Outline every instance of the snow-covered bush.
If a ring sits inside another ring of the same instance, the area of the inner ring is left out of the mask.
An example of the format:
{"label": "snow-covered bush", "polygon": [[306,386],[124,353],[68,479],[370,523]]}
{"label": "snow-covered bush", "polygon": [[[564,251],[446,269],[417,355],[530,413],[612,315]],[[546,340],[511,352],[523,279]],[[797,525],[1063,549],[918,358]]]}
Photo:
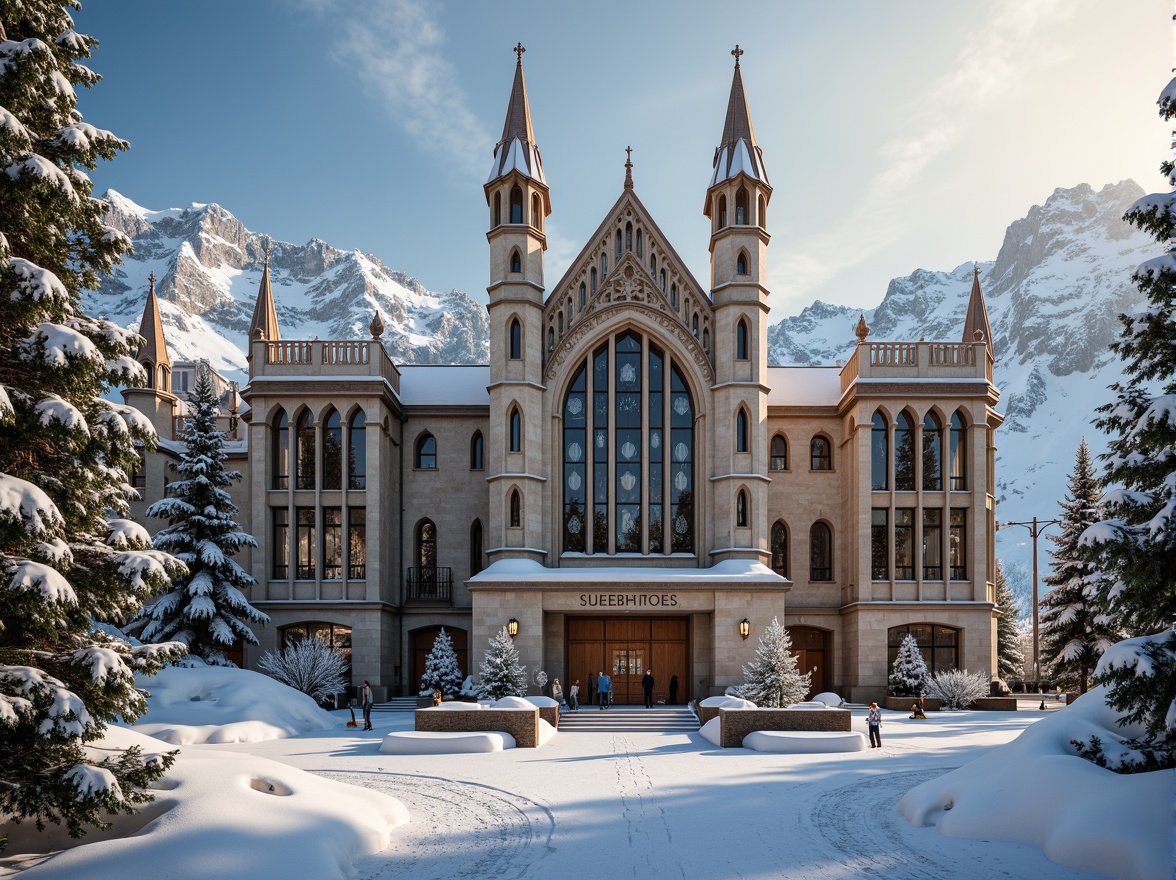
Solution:
{"label": "snow-covered bush", "polygon": [[[889,680],[890,693],[895,696],[917,696],[924,692],[927,683],[929,672],[925,661],[918,647],[916,638],[908,632],[901,644]],[[987,694],[987,683],[985,689]]]}
{"label": "snow-covered bush", "polygon": [[506,628],[505,627],[491,639],[485,657],[479,669],[481,679],[478,689],[479,697],[496,700],[509,696],[525,696],[527,691],[527,678],[524,667],[520,663],[520,655]]}
{"label": "snow-covered bush", "polygon": [[740,689],[740,696],[764,708],[778,708],[787,707],[804,700],[811,686],[811,673],[799,673],[796,656],[791,653],[791,642],[786,630],[774,617],[759,641],[755,661],[743,667],[744,683]]}
{"label": "snow-covered bush", "polygon": [[420,696],[432,697],[437,690],[446,698],[459,694],[463,680],[457,657],[452,645],[452,639],[442,628],[435,639],[431,650],[426,659],[425,669],[421,681]]}
{"label": "snow-covered bush", "polygon": [[320,702],[333,695],[343,691],[347,684],[345,675],[348,663],[345,657],[320,637],[312,636],[298,640],[276,653],[267,651],[260,659],[257,667],[277,680],[306,694]]}
{"label": "snow-covered bush", "polygon": [[926,696],[942,700],[944,709],[965,709],[978,699],[990,695],[990,678],[983,672],[970,673],[965,670],[946,670],[933,674],[927,681],[925,690]]}

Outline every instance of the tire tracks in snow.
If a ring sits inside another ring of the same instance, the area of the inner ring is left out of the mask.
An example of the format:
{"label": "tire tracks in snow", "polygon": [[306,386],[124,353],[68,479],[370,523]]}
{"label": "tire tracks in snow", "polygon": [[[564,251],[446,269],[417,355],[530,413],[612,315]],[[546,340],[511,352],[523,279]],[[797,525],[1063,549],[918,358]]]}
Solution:
{"label": "tire tracks in snow", "polygon": [[327,778],[380,791],[399,799],[409,811],[411,822],[393,831],[392,841],[385,850],[357,861],[357,880],[409,876],[417,880],[459,880],[465,878],[518,878],[540,876],[537,864],[552,851],[551,841],[555,826],[554,814],[545,806],[518,794],[492,786],[432,776],[371,771],[338,772],[318,772]]}

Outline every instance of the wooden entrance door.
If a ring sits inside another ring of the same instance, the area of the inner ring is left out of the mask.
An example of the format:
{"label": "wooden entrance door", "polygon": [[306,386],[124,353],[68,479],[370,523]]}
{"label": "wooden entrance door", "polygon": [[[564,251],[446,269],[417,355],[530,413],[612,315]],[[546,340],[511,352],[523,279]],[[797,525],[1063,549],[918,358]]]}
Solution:
{"label": "wooden entrance door", "polygon": [[614,703],[643,705],[644,699],[641,681],[647,670],[652,670],[655,677],[655,699],[661,696],[668,704],[670,677],[676,675],[679,681],[678,702],[684,704],[690,700],[686,618],[569,618],[567,626],[567,681],[580,680],[580,698],[586,705],[598,674],[602,670],[613,678]]}
{"label": "wooden entrance door", "polygon": [[792,643],[792,653],[797,657],[798,669],[801,673],[811,672],[811,687],[805,699],[810,699],[814,696],[827,690],[826,683],[826,654],[828,635],[826,631],[810,627],[799,626],[786,628]]}

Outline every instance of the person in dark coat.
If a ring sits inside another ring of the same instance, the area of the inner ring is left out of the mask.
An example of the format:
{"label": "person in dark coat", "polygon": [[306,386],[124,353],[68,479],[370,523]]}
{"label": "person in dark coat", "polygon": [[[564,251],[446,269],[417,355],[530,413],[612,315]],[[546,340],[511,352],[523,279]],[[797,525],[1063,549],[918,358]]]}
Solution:
{"label": "person in dark coat", "polygon": [[670,705],[677,705],[678,699],[679,682],[677,675],[672,675],[669,686]]}
{"label": "person in dark coat", "polygon": [[642,679],[642,686],[644,694],[645,708],[653,708],[653,691],[655,684],[655,680],[651,669],[647,669]]}
{"label": "person in dark coat", "polygon": [[374,703],[373,694],[369,682],[365,679],[360,691],[360,701],[362,709],[364,721],[364,730],[372,730],[371,716],[372,708]]}

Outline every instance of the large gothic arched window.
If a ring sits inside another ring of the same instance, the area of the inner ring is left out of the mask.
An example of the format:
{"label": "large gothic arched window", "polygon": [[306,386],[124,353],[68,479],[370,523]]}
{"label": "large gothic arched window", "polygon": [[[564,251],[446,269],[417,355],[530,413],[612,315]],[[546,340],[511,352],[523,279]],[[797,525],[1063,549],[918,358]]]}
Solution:
{"label": "large gothic arched window", "polygon": [[601,554],[634,553],[653,555],[694,552],[694,404],[680,366],[648,337],[628,330],[602,343],[574,372],[563,403],[563,551]]}

